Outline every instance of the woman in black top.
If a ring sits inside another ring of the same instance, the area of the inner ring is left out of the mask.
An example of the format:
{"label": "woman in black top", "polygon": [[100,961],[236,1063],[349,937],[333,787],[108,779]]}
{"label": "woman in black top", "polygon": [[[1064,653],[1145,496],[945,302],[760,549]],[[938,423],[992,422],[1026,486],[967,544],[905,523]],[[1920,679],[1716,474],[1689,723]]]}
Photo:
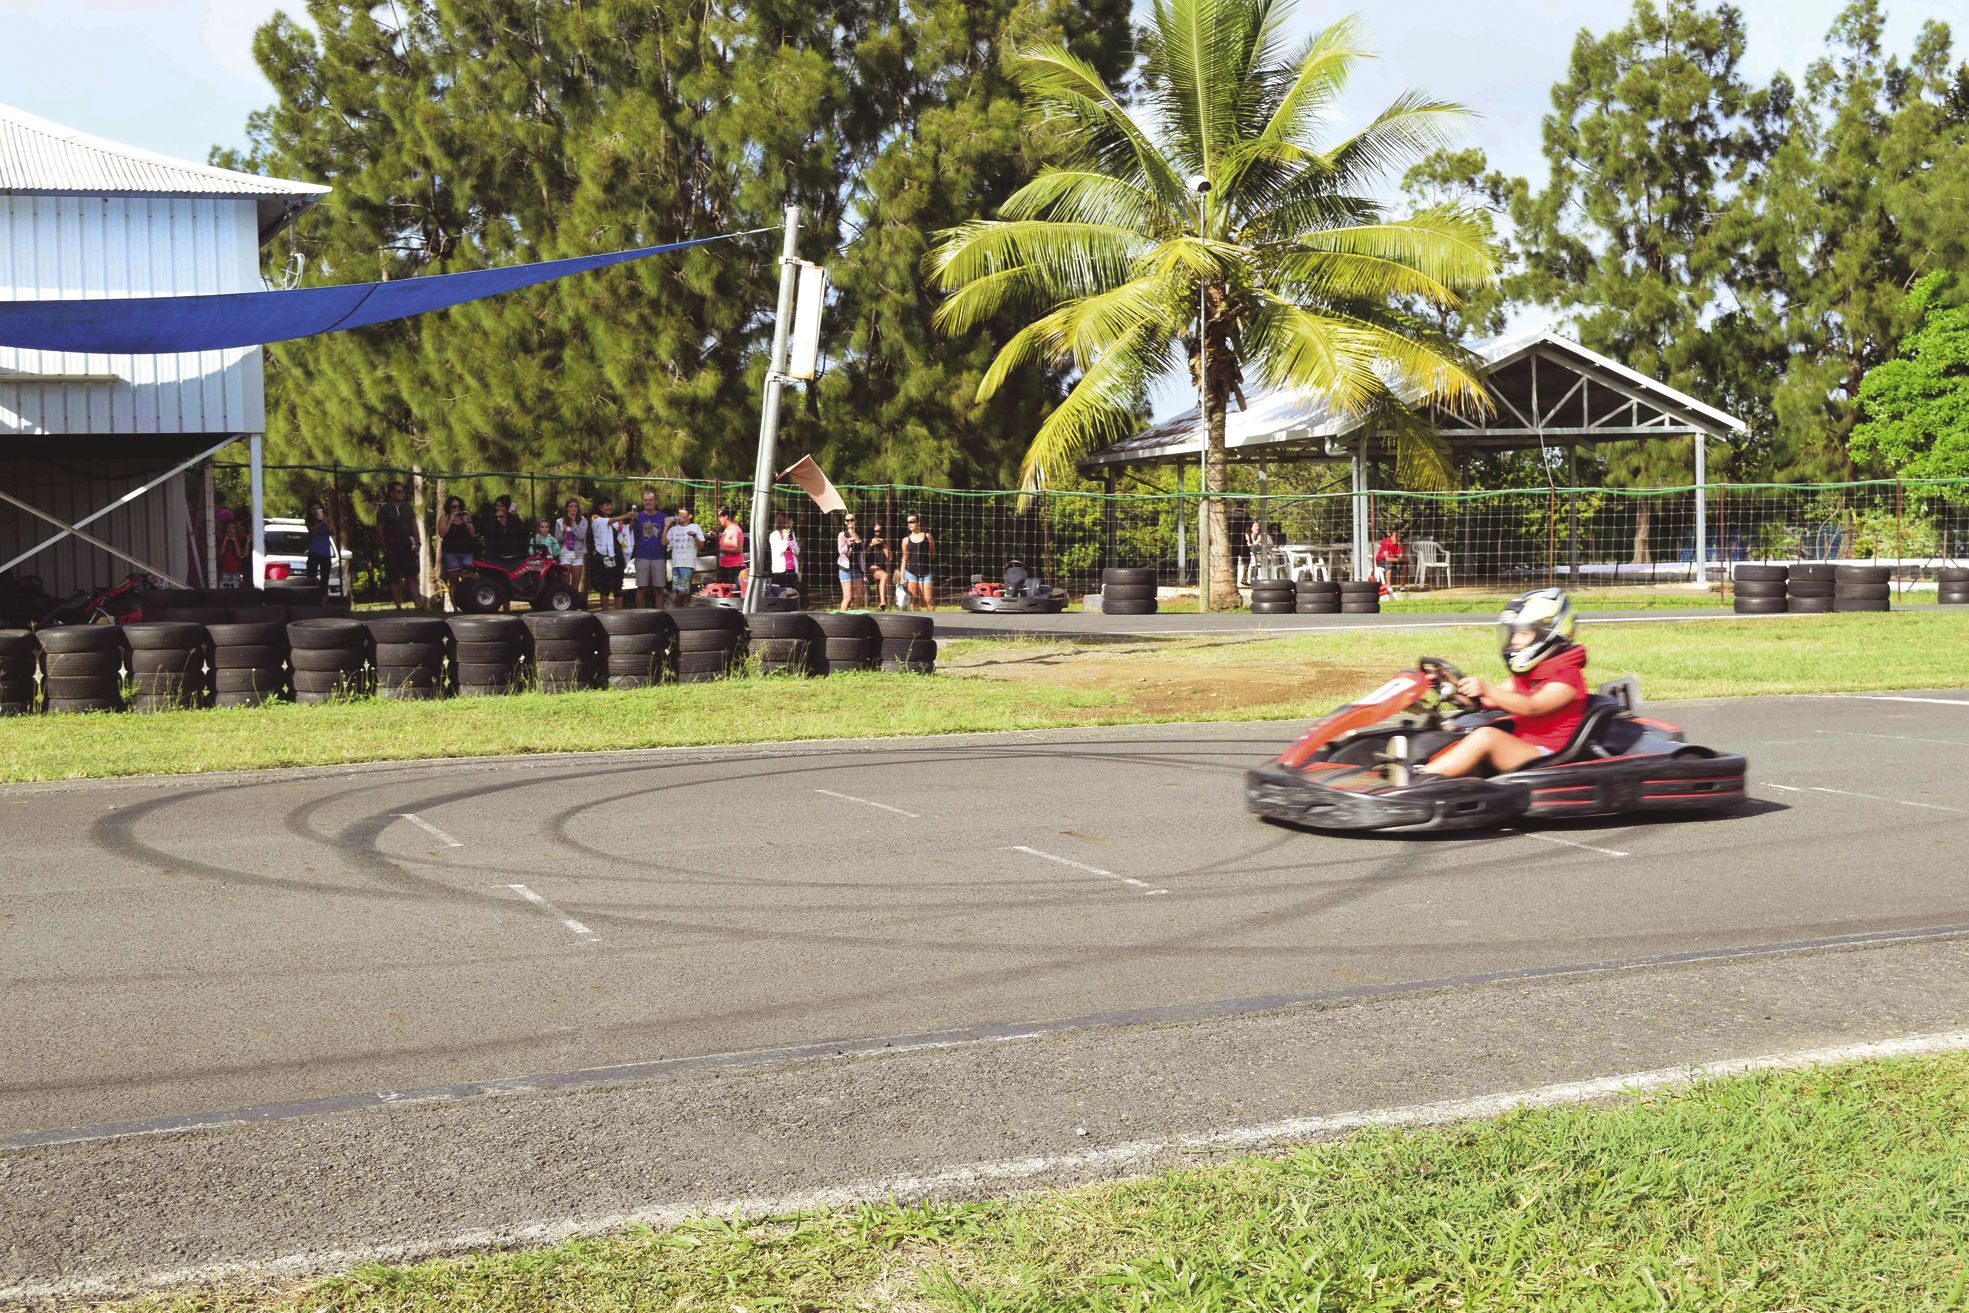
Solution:
{"label": "woman in black top", "polygon": [[470,571],[475,563],[478,541],[476,528],[460,497],[448,497],[438,522],[442,569],[447,581],[453,581]]}
{"label": "woman in black top", "polygon": [[889,548],[881,524],[872,525],[864,546],[865,567],[869,589],[877,609],[888,610],[892,604]]}

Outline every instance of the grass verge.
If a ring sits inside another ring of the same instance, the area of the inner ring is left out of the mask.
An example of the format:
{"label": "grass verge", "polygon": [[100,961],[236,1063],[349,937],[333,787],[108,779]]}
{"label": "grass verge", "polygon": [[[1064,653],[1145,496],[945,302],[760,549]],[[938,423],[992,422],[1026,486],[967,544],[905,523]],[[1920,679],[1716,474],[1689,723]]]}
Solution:
{"label": "grass verge", "polygon": [[534,1251],[489,1254],[406,1266],[377,1266],[280,1292],[210,1290],[122,1305],[128,1313],[226,1313],[267,1308],[309,1313],[672,1309],[761,1310],[911,1309],[924,1313],[1035,1313],[1039,1310],[1686,1310],[1957,1309],[1969,1288],[1969,1056],[1951,1055],[1741,1077],[1599,1107],[1550,1108],[1441,1129],[1369,1132],[1336,1142],[1134,1180],[983,1203],[861,1207],[753,1222],[702,1221],[661,1232],[641,1230]]}
{"label": "grass verge", "polygon": [[[614,748],[679,747],[836,737],[902,736],[1170,721],[1294,718],[1321,714],[1429,652],[1477,673],[1497,673],[1495,638],[1488,626],[1424,629],[1361,629],[1276,638],[1225,636],[1089,641],[961,640],[944,644],[938,676],[840,675],[818,680],[751,678],[652,689],[418,702],[354,702],[163,713],[20,717],[0,721],[0,783]],[[1869,615],[1583,627],[1596,679],[1636,673],[1653,699],[1958,687],[1969,647],[1969,614],[1928,609]]]}

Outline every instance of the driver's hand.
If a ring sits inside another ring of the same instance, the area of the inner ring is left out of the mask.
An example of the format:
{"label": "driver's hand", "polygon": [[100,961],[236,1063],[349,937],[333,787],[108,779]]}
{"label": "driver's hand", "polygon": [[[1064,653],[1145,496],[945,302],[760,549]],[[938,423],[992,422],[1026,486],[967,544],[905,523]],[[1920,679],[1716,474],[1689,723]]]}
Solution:
{"label": "driver's hand", "polygon": [[1484,698],[1487,686],[1484,680],[1476,676],[1466,676],[1457,683],[1457,690],[1460,695],[1474,701],[1480,701]]}

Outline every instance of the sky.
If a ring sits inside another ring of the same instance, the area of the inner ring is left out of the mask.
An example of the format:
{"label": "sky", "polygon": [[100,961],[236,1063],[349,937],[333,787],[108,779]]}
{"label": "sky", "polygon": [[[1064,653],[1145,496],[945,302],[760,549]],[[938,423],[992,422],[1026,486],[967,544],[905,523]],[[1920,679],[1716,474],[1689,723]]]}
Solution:
{"label": "sky", "polygon": [[[271,0],[0,0],[0,32],[5,34],[6,57],[0,60],[0,100],[67,126],[180,158],[203,161],[213,145],[244,146],[246,115],[270,102],[271,92],[250,55],[254,29],[282,7]],[[1599,33],[1621,25],[1630,10],[1629,0],[1409,0],[1398,6],[1366,10],[1369,41],[1378,56],[1355,76],[1343,104],[1344,118],[1364,120],[1409,87],[1460,102],[1476,112],[1467,139],[1485,149],[1495,167],[1543,181],[1540,122],[1553,83],[1564,76],[1574,37],[1583,26]],[[1845,0],[1736,0],[1748,23],[1747,75],[1762,82],[1779,68],[1799,78]],[[1924,18],[1935,17],[1953,26],[1959,56],[1969,47],[1969,0],[1888,0],[1887,49],[1905,53]],[[1301,0],[1296,21],[1308,31],[1358,8]],[[1156,394],[1158,417],[1181,405],[1179,389]]]}

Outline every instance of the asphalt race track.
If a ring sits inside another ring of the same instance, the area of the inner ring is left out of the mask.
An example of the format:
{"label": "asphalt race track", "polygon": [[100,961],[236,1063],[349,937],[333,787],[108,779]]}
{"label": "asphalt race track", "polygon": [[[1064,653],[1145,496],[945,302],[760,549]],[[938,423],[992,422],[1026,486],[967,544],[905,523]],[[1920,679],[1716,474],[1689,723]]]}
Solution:
{"label": "asphalt race track", "polygon": [[1239,774],[1287,742],[1297,725],[1207,725],[350,768],[0,789],[0,1297],[81,1281],[459,1237],[692,1201],[755,1198],[1126,1139],[1758,1052],[1778,1045],[1944,1029],[1969,1019],[1969,691],[1724,701],[1655,707],[1700,741],[1749,756],[1752,800],[1733,816],[1673,823],[1601,823],[1446,838],[1328,838],[1263,825],[1242,812]]}

